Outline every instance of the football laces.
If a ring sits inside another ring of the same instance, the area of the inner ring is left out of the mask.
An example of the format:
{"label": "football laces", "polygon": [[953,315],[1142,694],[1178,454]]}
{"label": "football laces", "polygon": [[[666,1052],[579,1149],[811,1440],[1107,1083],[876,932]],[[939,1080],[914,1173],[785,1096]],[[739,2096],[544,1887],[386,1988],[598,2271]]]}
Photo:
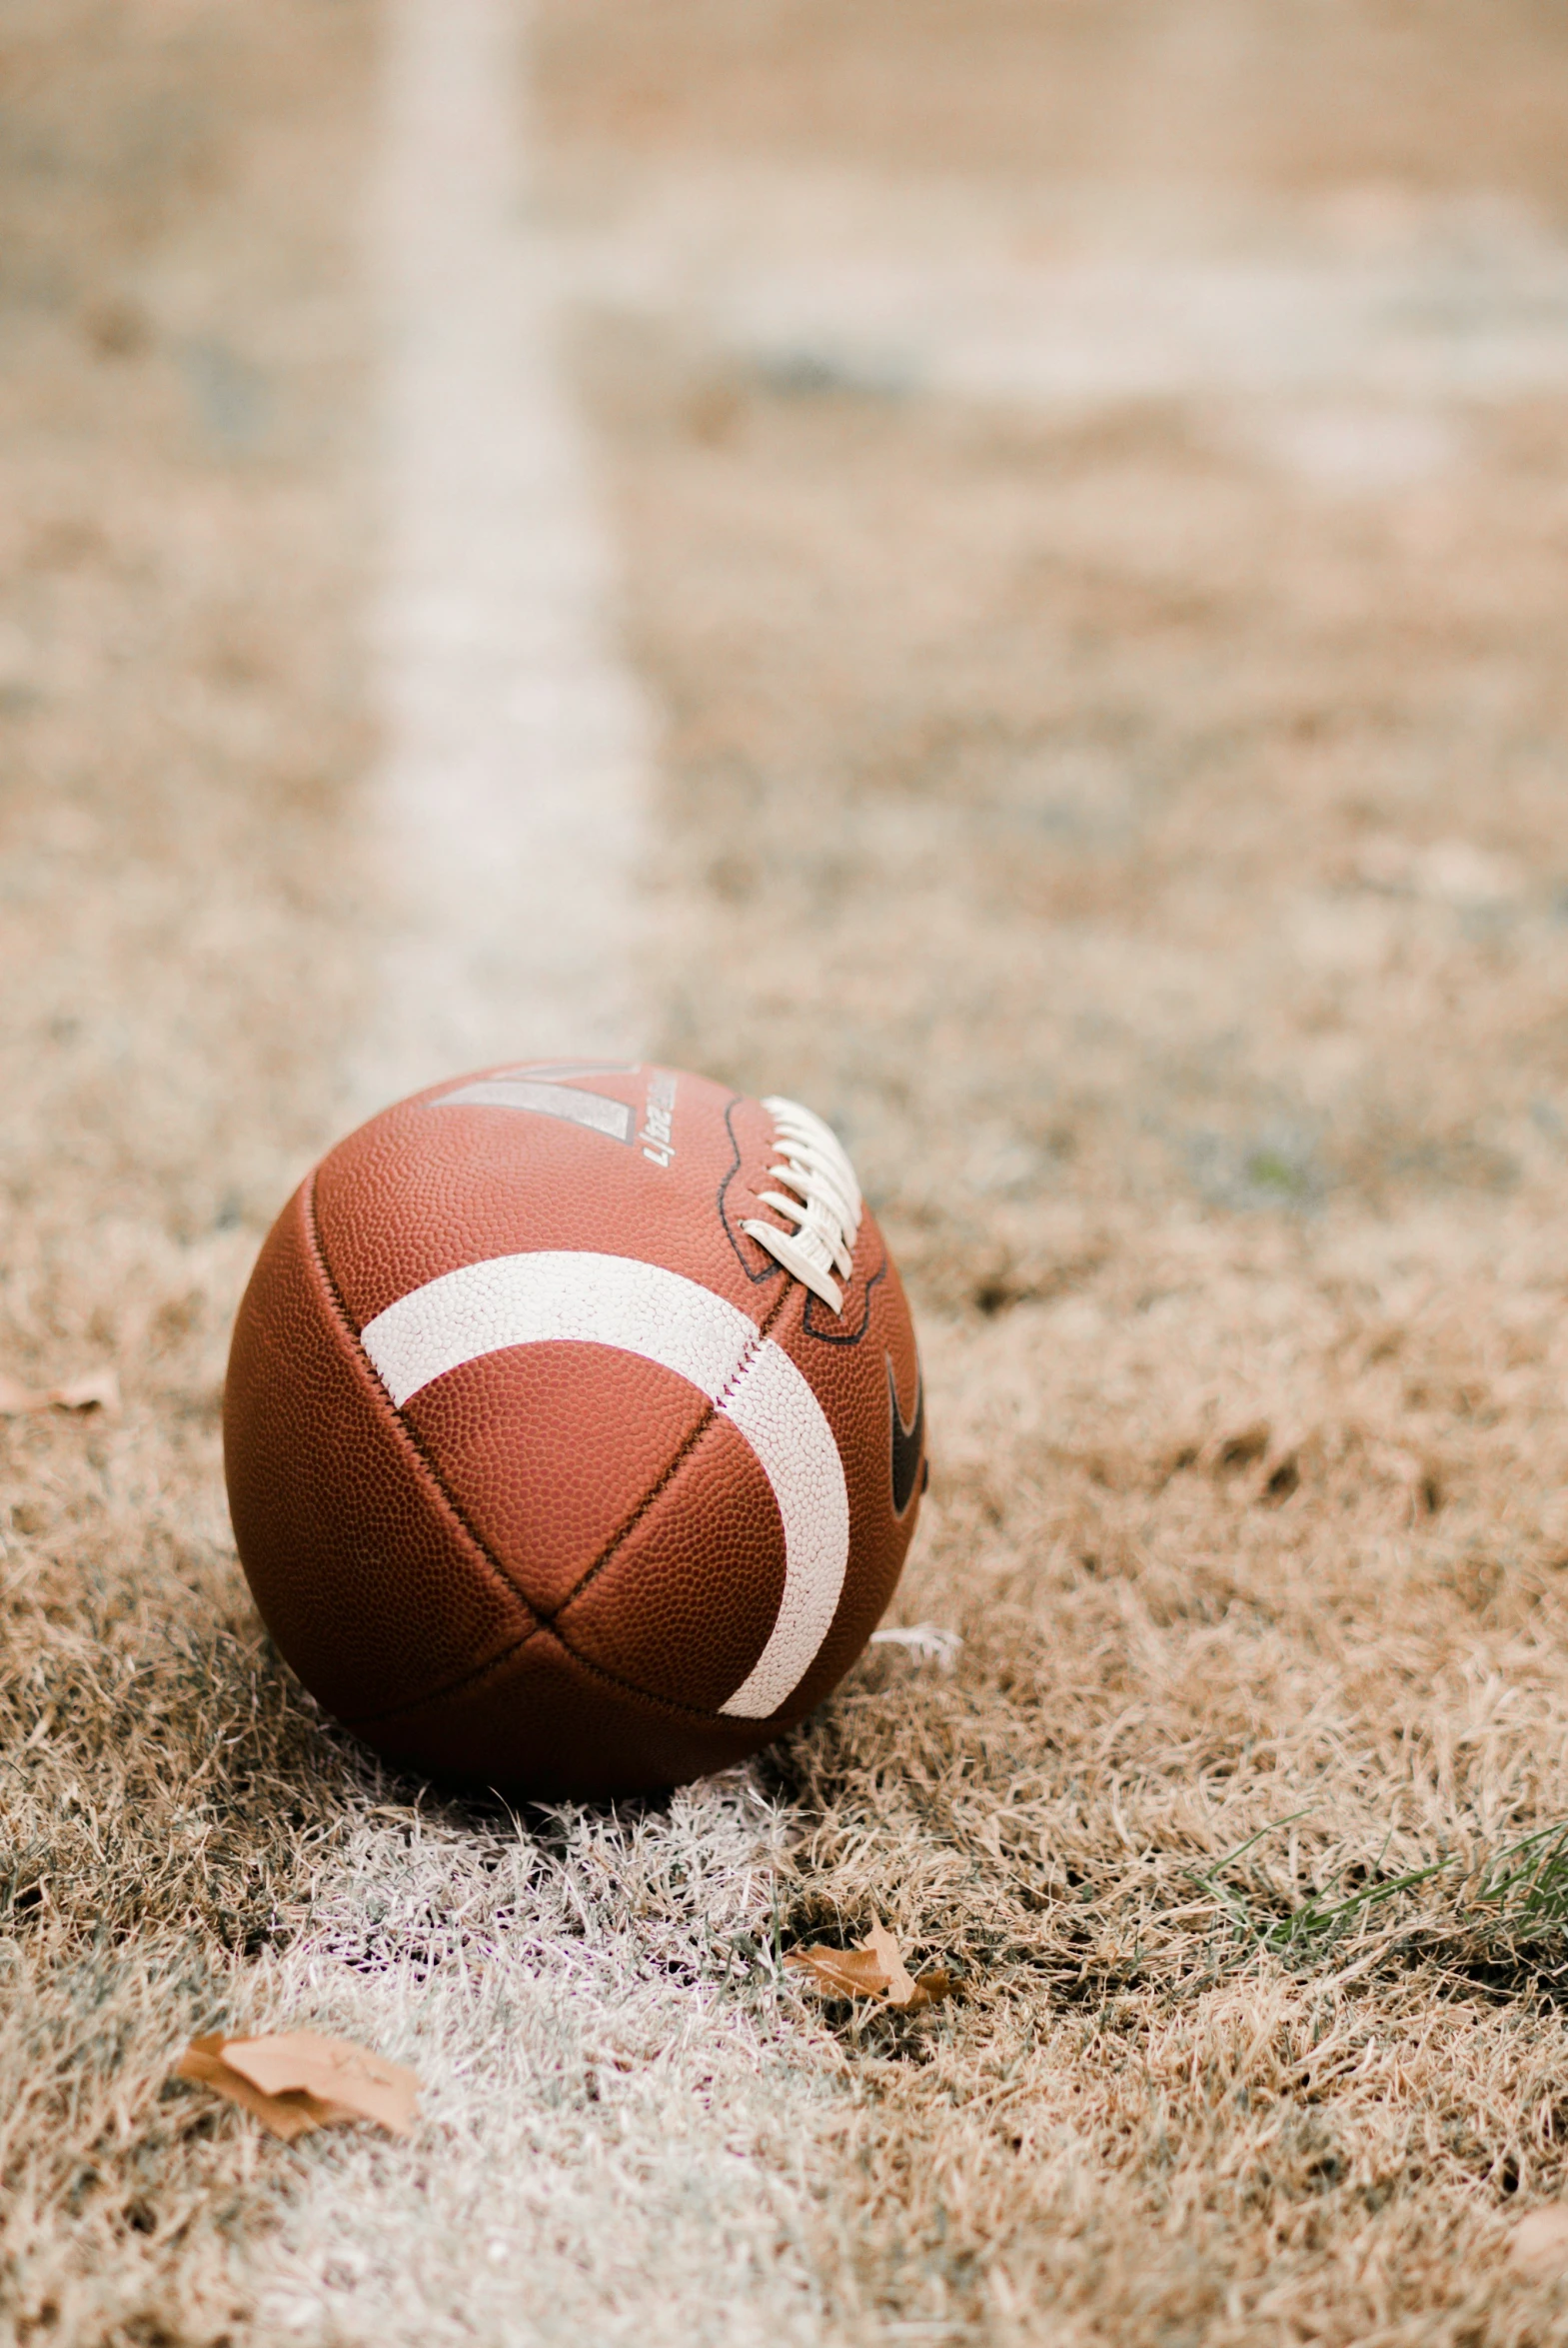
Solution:
{"label": "football laces", "polygon": [[782,1097],[769,1097],[762,1103],[775,1119],[774,1145],[782,1161],[769,1169],[767,1179],[781,1186],[759,1192],[760,1199],[794,1226],[786,1230],[760,1218],[745,1219],[741,1227],[837,1314],[843,1306],[840,1279],[848,1280],[861,1211],[861,1194],[848,1157],[830,1127],[803,1106]]}

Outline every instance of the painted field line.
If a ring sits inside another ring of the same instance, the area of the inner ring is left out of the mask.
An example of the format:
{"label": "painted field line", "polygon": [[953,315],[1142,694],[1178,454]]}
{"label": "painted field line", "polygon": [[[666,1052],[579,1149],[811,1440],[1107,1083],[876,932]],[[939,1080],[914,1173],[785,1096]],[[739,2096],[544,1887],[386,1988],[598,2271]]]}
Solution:
{"label": "painted field line", "polygon": [[719,1951],[767,1938],[770,1875],[784,1827],[742,1771],[679,1792],[667,1808],[624,1819],[566,1809],[549,1841],[476,1822],[371,1812],[321,1876],[302,1938],[254,1976],[258,2027],[304,2024],[352,2037],[418,2069],[423,2080],[420,2127],[408,2144],[354,2130],[309,2138],[293,2157],[306,2163],[271,2235],[251,2251],[261,2344],[287,2338],[323,2348],[818,2348],[865,2332],[834,2319],[851,2221],[823,2205],[814,2156],[842,2090],[842,2065],[816,2053],[788,2003],[748,1985],[745,1958],[727,1987]]}
{"label": "painted field line", "polygon": [[[760,1982],[726,1983],[720,1951],[766,1938],[783,1822],[741,1769],[623,1818],[565,1806],[547,1837],[393,1795],[364,1809],[320,1869],[300,1935],[251,1974],[255,2024],[314,2023],[414,2064],[425,2082],[422,2126],[408,2145],[357,2132],[311,2138],[276,2232],[248,2252],[261,2318],[251,2337],[350,2348],[534,2347],[810,2348],[837,2335],[819,2277],[835,2265],[810,2172],[816,2113],[840,2091],[792,2002]],[[547,249],[528,221],[518,136],[520,10],[509,0],[389,0],[384,179],[376,225],[388,316],[385,459],[389,577],[377,637],[388,745],[374,812],[391,909],[381,999],[352,1083],[365,1110],[418,1084],[493,1058],[637,1050],[635,889],[644,825],[647,721],[613,648],[611,571],[582,446],[555,367]]]}
{"label": "painted field line", "polygon": [[522,11],[499,0],[388,0],[385,131],[374,235],[387,349],[380,429],[387,564],[373,647],[385,749],[369,812],[390,922],[373,1025],[354,1070],[355,1105],[367,1108],[456,1070],[507,1057],[635,1053],[643,1031],[635,1000],[637,881],[646,815],[649,725],[638,688],[614,650],[613,569],[582,436],[562,386],[548,244],[531,219],[522,123],[525,87],[517,49]]}
{"label": "painted field line", "polygon": [[808,165],[683,161],[639,170],[613,213],[579,229],[570,256],[581,299],[611,314],[658,320],[689,342],[797,395],[810,386],[1054,408],[1159,398],[1318,408],[1371,416],[1345,463],[1376,477],[1380,436],[1391,472],[1419,470],[1420,420],[1434,411],[1560,393],[1568,382],[1568,247],[1548,219],[1501,199],[1427,200],[1348,195],[1341,205],[1251,215],[1190,209],[1175,192],[1127,204],[1093,183],[1026,181],[1008,187]]}

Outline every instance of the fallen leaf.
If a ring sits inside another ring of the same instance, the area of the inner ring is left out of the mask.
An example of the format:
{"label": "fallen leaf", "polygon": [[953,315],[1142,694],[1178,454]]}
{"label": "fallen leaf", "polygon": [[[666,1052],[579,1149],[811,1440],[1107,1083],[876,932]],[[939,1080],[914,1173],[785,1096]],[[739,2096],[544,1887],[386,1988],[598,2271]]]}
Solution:
{"label": "fallen leaf", "polygon": [[315,2097],[296,2096],[286,2100],[265,2094],[223,2060],[224,2039],[219,2035],[207,2034],[192,2041],[175,2066],[177,2076],[209,2087],[255,2116],[274,2133],[287,2141],[326,2123],[334,2115],[323,2109]]}
{"label": "fallen leaf", "polygon": [[786,1953],[784,1965],[808,1974],[811,1985],[838,1996],[879,1996],[888,2007],[909,2012],[940,2001],[951,1993],[951,1979],[945,1970],[934,1967],[914,1978],[908,1972],[894,1938],[879,1920],[871,1925],[869,1940],[854,1949],[844,1950],[820,1946]]}
{"label": "fallen leaf", "polygon": [[914,1986],[916,1994],[912,2002],[915,2006],[939,2003],[952,1994],[952,1978],[945,1968],[932,1967],[915,1977]]}
{"label": "fallen leaf", "polygon": [[244,2040],[211,2035],[195,2038],[176,2066],[178,2075],[208,2085],[255,2116],[287,2141],[314,2128],[364,2118],[400,2135],[411,2133],[419,2086],[418,2074],[347,2041],[301,2030]]}
{"label": "fallen leaf", "polygon": [[872,1922],[868,1943],[864,1944],[874,1952],[883,1972],[886,2000],[891,2006],[907,2008],[915,1999],[915,1985],[905,1966],[896,1942],[880,1920]]}
{"label": "fallen leaf", "polygon": [[1541,2206],[1523,2216],[1512,2228],[1508,2244],[1510,2259],[1525,2273],[1540,2281],[1568,2271],[1568,2204],[1559,2202]]}
{"label": "fallen leaf", "polygon": [[268,2094],[304,2091],[341,2105],[395,2132],[408,2133],[413,2124],[419,2087],[418,2074],[349,2041],[298,2031],[227,2043],[225,2060]]}
{"label": "fallen leaf", "polygon": [[876,1956],[868,1950],[841,1950],[824,1947],[787,1952],[784,1960],[786,1967],[808,1972],[813,1985],[840,1995],[880,1995],[886,1988],[886,1973]]}
{"label": "fallen leaf", "polygon": [[30,1388],[0,1372],[0,1416],[39,1412],[51,1408],[74,1410],[100,1408],[111,1414],[119,1411],[121,1400],[117,1375],[112,1368],[46,1388]]}

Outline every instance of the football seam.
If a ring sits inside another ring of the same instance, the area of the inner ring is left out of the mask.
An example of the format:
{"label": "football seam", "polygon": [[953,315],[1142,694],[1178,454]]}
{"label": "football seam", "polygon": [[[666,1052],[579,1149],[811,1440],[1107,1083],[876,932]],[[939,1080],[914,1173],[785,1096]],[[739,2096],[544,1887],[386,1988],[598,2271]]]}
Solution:
{"label": "football seam", "polygon": [[[620,1675],[575,1647],[555,1622],[538,1621],[510,1647],[458,1680],[432,1693],[375,1713],[358,1713],[343,1722],[354,1734],[370,1727],[378,1727],[419,1710],[424,1704],[439,1702],[464,1693],[500,1672],[533,1640],[543,1634],[554,1641],[575,1663],[619,1692],[670,1715],[701,1724],[729,1723],[731,1716],[720,1711],[683,1703],[680,1699],[658,1694]],[[736,1721],[737,1728],[748,1724]]]}
{"label": "football seam", "polygon": [[564,1649],[587,1669],[599,1672],[614,1685],[694,1719],[713,1720],[725,1715],[654,1694],[580,1654],[558,1627],[559,1618],[609,1565],[715,1423],[723,1403],[733,1393],[787,1303],[791,1284],[786,1280],[744,1350],[725,1385],[674,1452],[664,1470],[560,1602],[547,1610],[538,1606],[496,1557],[451,1491],[414,1427],[395,1403],[369,1355],[330,1266],[316,1215],[316,1177],[314,1170],[305,1186],[305,1219],[312,1254],[333,1312],[350,1338],[394,1424],[406,1438],[418,1462],[482,1558],[528,1613],[529,1625],[513,1643],[468,1672],[384,1712],[355,1714],[355,1719],[367,1726],[377,1725],[409,1711],[459,1695],[511,1660],[542,1628],[549,1628]]}
{"label": "football seam", "polygon": [[[394,1403],[366,1348],[330,1266],[316,1213],[316,1174],[313,1171],[305,1186],[305,1222],[312,1255],[331,1309],[350,1340],[396,1430],[403,1438],[444,1504],[493,1575],[527,1612],[529,1627],[506,1653],[511,1653],[539,1628],[541,1617],[526,1594],[485,1541],[449,1488],[413,1426]],[[427,1695],[414,1701],[432,1700]]]}
{"label": "football seam", "polygon": [[720,1394],[711,1398],[707,1409],[673,1453],[667,1465],[634,1510],[610,1536],[602,1550],[558,1604],[546,1610],[530,1607],[551,1628],[613,1561],[616,1555],[714,1426],[725,1402],[729,1399],[756,1358],[788,1299],[787,1283],[747,1345]]}
{"label": "football seam", "polygon": [[720,1408],[754,1360],[778,1312],[777,1306],[755,1339],[751,1340],[726,1386],[677,1449],[661,1476],[559,1605],[547,1611],[524,1599],[533,1618],[528,1629],[509,1646],[458,1678],[382,1712],[356,1714],[356,1722],[375,1726],[429,1704],[461,1695],[509,1663],[540,1631],[547,1631],[573,1659],[624,1692],[693,1720],[714,1721],[728,1717],[718,1707],[704,1708],[652,1690],[622,1676],[575,1646],[563,1626],[562,1617],[609,1564],[718,1420]]}

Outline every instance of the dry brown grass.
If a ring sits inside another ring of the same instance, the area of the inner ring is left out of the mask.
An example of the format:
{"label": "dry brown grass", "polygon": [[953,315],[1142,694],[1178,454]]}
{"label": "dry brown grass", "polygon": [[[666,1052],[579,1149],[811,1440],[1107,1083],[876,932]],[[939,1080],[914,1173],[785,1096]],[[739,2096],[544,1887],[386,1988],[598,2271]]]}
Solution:
{"label": "dry brown grass", "polygon": [[[449,1810],[376,1776],[280,1673],[244,1600],[221,1505],[215,1411],[231,1300],[289,1175],[329,1134],[355,999],[362,384],[347,201],[364,171],[367,9],[51,6],[11,11],[0,658],[5,770],[0,1366],[40,1381],[113,1359],[126,1417],[1,1422],[5,1972],[0,1998],[0,2320],[18,2340],[418,2339],[1542,2342],[1562,2335],[1565,2291],[1504,2264],[1509,2216],[1568,2189],[1564,2172],[1565,1264],[1563,419],[1545,404],[1457,412],[1450,469],[1374,498],[1314,494],[1225,408],[1163,406],[1041,420],[755,380],[677,334],[597,320],[583,367],[620,495],[638,644],[668,719],[661,997],[674,1056],[807,1097],[840,1121],[914,1277],[937,1441],[930,1519],[898,1610],[963,1629],[955,1673],[883,1651],[765,1770],[777,1817],[742,1780],[646,1814],[525,1820]],[[1057,168],[1127,168],[1113,32],[1168,60],[1203,26],[1277,122],[1272,194],[1377,176],[1506,183],[1552,209],[1561,157],[1532,130],[1564,70],[1544,15],[1445,8],[1422,35],[1418,104],[1396,111],[1414,35],[1342,5],[1313,76],[1292,12],[1018,9],[820,12],[650,7],[623,41],[578,0],[545,25],[563,186],[578,186],[630,124],[656,162],[704,144],[832,156],[866,135],[898,170]],[[342,2138],[284,2153],[166,2076],[190,2032],[279,2013],[378,2034],[432,2077],[430,2132],[415,2154]],[[779,1983],[780,1951],[877,1914],[962,1975],[955,2003],[919,2019],[804,2008]],[[1217,158],[1210,134],[1247,110],[1169,108],[1162,168],[1253,184],[1258,128]]]}
{"label": "dry brown grass", "polygon": [[[858,393],[820,368],[782,379],[635,312],[588,321],[584,372],[618,465],[640,640],[669,718],[670,1053],[816,1100],[849,1136],[922,1300],[936,1451],[930,1525],[899,1608],[964,1630],[953,1679],[878,1658],[777,1764],[800,1821],[788,1928],[813,1935],[882,1903],[913,1947],[963,1967],[967,1997],[938,2023],[846,2022],[861,2064],[838,2171],[863,2216],[850,2255],[869,2302],[899,2320],[1029,2340],[1527,2340],[1560,2323],[1498,2260],[1507,2213],[1563,2191],[1563,1821],[1568,1818],[1562,1121],[1564,677],[1562,419],[1542,404],[1453,410],[1454,461],[1408,486],[1326,496],[1270,454],[1273,416],[1220,399],[1025,416]],[[1487,145],[1494,115],[1525,123],[1524,83],[1561,88],[1564,55],[1527,10],[1489,18],[1483,94],[1472,109],[1460,13],[1425,27],[1420,103],[1368,102],[1391,60],[1368,10],[1313,17],[1357,102],[1327,133],[1303,25],[1259,11],[987,11],[983,36],[925,9],[906,45],[879,16],[765,12],[721,39],[711,10],[671,5],[631,63],[559,11],[563,200],[578,205],[630,126],[656,182],[694,147],[852,164],[868,53],[896,49],[870,129],[879,161],[918,175],[973,163],[969,130],[1044,91],[1034,166],[1067,182],[1148,169],[1128,131],[1153,103],[1125,57],[1223,56],[1264,112],[1214,107],[1214,80],[1165,81],[1155,169],[1201,196],[1293,182],[1310,204],[1397,174],[1448,192],[1494,176],[1557,208],[1556,164],[1522,134],[1506,168]]]}
{"label": "dry brown grass", "polygon": [[0,2028],[1,2323],[8,2339],[213,2339],[237,2306],[226,2232],[276,2190],[250,2144],[218,2145],[210,2114],[162,2090],[172,2046],[229,2004],[306,1852],[341,1816],[331,1751],[280,1679],[236,1578],[218,1468],[217,1416],[228,1320],[250,1256],[291,1171],[328,1130],[333,1069],[323,1047],[350,1001],[334,808],[362,753],[352,632],[362,531],[341,438],[357,372],[355,309],[316,211],[353,189],[364,12],[75,6],[11,8],[0,45],[7,100],[0,522],[0,858],[3,862],[0,1359],[27,1376],[113,1361],[127,1394],[124,1418],[0,1422],[5,1983]]}

